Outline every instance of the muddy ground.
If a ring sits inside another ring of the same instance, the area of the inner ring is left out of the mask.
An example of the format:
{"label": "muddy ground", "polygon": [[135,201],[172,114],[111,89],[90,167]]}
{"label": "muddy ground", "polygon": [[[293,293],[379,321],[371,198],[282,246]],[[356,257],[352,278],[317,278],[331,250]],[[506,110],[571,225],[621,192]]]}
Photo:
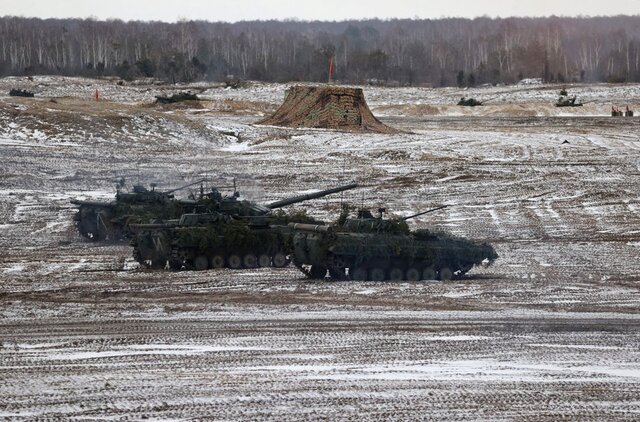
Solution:
{"label": "muddy ground", "polygon": [[[14,87],[35,90],[36,98],[0,97],[0,418],[142,419],[359,420],[637,420],[640,416],[640,119],[607,117],[611,104],[640,104],[640,85],[605,85],[570,87],[589,104],[579,109],[557,109],[551,106],[559,86],[479,88],[471,92],[450,89],[364,88],[369,105],[384,123],[411,133],[395,135],[373,135],[257,126],[252,123],[278,106],[287,86],[258,84],[236,91],[212,85],[169,87],[151,83],[117,85],[115,81],[37,77],[32,81],[16,78],[0,79],[2,94]],[[365,188],[307,203],[305,207],[314,218],[335,219],[343,201],[385,208],[399,217],[446,203],[449,208],[412,220],[411,228],[433,227],[492,243],[501,257],[490,268],[474,268],[464,280],[444,282],[322,282],[306,280],[295,268],[196,272],[167,272],[139,269],[127,244],[90,244],[74,232],[72,198],[110,199],[115,194],[114,181],[121,177],[169,189],[203,176],[224,187],[234,178],[243,196],[264,202],[357,180]],[[152,105],[153,97],[188,88],[199,91],[203,102],[177,107]],[[470,109],[450,105],[462,95],[494,99],[485,107]],[[101,90],[102,102],[91,101],[96,88]]]}

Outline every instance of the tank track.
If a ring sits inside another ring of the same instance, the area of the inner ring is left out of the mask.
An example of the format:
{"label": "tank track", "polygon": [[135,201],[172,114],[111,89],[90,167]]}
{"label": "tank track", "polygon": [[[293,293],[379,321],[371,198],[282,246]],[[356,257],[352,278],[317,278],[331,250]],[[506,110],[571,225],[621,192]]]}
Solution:
{"label": "tank track", "polygon": [[307,278],[312,279],[313,279],[313,277],[311,271],[303,267],[303,265],[298,263],[294,258],[292,261],[292,262],[296,268],[304,274]]}
{"label": "tank track", "polygon": [[171,249],[169,256],[169,268],[176,271],[181,269],[182,267],[182,260],[179,256],[179,250],[175,247]]}
{"label": "tank track", "polygon": [[133,253],[133,257],[135,261],[136,261],[142,266],[146,268],[150,268],[150,267],[149,263],[142,259],[142,257],[140,251],[137,246],[134,246]]}

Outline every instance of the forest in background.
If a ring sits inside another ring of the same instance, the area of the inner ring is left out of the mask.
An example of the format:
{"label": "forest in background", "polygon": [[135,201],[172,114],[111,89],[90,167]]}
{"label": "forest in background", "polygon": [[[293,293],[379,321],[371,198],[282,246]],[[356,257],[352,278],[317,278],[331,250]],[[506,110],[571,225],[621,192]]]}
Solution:
{"label": "forest in background", "polygon": [[80,19],[48,19],[0,17],[0,75],[55,74],[73,76],[118,76],[127,80],[142,77],[153,77],[171,82],[220,81],[231,75],[244,79],[279,82],[298,81],[324,81],[328,80],[329,62],[333,60],[334,80],[346,83],[374,83],[394,85],[473,86],[482,84],[513,83],[525,78],[540,78],[548,82],[640,82],[640,16],[617,16],[581,18],[554,17],[540,18],[449,18],[434,20],[374,20],[331,22],[286,20],[282,21],[253,21],[233,23],[186,21],[175,23]]}

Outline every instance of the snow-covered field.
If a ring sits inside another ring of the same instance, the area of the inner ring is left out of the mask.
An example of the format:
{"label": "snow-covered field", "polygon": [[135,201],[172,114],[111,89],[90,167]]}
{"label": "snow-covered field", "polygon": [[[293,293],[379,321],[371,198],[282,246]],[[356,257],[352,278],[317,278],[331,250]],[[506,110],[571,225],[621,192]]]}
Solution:
{"label": "snow-covered field", "polygon": [[[640,410],[640,118],[608,118],[611,105],[640,105],[640,85],[580,85],[568,89],[588,104],[572,110],[552,107],[560,86],[487,87],[472,89],[364,88],[368,103],[383,122],[411,133],[396,135],[349,134],[326,130],[286,129],[252,125],[257,117],[278,107],[287,85],[257,84],[234,91],[210,84],[174,87],[75,78],[0,78],[0,418],[152,419],[349,420],[481,419],[520,420],[638,420]],[[446,209],[412,220],[412,228],[434,227],[492,243],[501,257],[492,267],[472,269],[467,279],[448,282],[311,282],[294,269],[170,273],[138,269],[127,245],[95,245],[82,241],[73,228],[71,198],[112,198],[115,179],[157,183],[161,189],[175,187],[203,176],[228,187],[235,176],[243,196],[264,202],[357,180],[364,188],[306,203],[309,214],[328,221],[336,217],[342,200],[387,209],[395,215],[408,215],[445,203]],[[151,105],[154,96],[188,89],[201,92],[202,106],[191,109]],[[484,107],[464,108],[452,105],[463,95],[491,101]],[[36,99],[7,97],[11,87],[34,90]],[[92,101],[96,88],[104,101]]]}

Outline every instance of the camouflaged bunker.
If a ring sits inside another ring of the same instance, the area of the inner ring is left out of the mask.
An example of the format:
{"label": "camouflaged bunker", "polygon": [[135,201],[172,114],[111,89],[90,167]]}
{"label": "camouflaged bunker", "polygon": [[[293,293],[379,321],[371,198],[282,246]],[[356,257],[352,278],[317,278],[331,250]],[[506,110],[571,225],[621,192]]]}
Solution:
{"label": "camouflaged bunker", "polygon": [[262,267],[283,267],[289,264],[288,256],[291,252],[291,229],[286,225],[291,222],[318,223],[303,213],[287,214],[278,209],[285,206],[356,188],[357,184],[353,183],[343,186],[281,200],[265,205],[238,199],[238,193],[223,198],[215,191],[216,200],[203,212],[187,213],[178,219],[161,223],[132,225],[135,235],[131,242],[134,258],[143,266],[156,269],[168,267],[173,270],[205,270],[211,268],[228,268],[232,269]]}
{"label": "camouflaged bunker", "polygon": [[333,86],[298,86],[290,87],[286,92],[284,102],[272,115],[257,122],[257,124],[291,127],[325,128],[351,132],[396,133],[401,132],[384,124],[373,115],[366,102],[362,88],[353,88]]}
{"label": "camouflaged bunker", "polygon": [[476,265],[489,265],[498,257],[492,246],[456,237],[446,234],[423,230],[410,231],[405,220],[436,210],[432,210],[401,219],[392,220],[381,218],[384,209],[380,209],[380,215],[376,218],[367,210],[360,210],[356,218],[348,218],[348,213],[344,211],[336,225],[288,224],[293,231],[293,259],[295,266],[311,279],[324,279],[327,273],[334,280],[407,280],[411,281],[424,280],[446,280],[464,275]]}

